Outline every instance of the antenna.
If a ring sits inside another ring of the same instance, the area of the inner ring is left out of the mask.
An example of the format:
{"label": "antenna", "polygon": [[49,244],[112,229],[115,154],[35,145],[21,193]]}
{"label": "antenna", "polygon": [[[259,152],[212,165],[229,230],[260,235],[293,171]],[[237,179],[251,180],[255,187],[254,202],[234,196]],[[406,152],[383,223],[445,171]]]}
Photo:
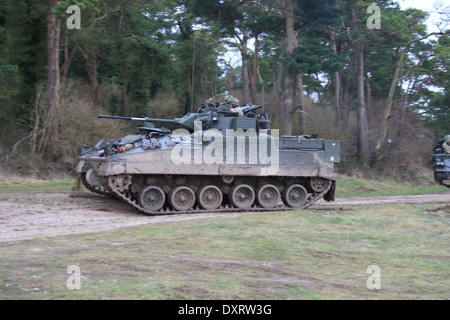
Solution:
{"label": "antenna", "polygon": [[193,52],[192,71],[192,81],[191,87],[192,85],[191,92],[191,102],[190,113],[192,113],[194,102],[194,91],[195,73],[195,63],[196,49],[195,28],[193,31],[193,38],[194,36],[193,45]]}

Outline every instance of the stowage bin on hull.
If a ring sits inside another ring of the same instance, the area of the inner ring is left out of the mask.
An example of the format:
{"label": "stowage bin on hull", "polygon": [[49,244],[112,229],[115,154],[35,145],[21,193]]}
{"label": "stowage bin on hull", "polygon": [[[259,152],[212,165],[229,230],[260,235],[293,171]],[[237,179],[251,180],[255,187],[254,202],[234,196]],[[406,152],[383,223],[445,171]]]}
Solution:
{"label": "stowage bin on hull", "polygon": [[230,103],[204,105],[195,113],[190,113],[181,118],[165,119],[98,116],[104,118],[113,118],[142,121],[146,124],[140,128],[140,134],[126,136],[116,141],[102,140],[93,147],[82,145],[77,169],[85,186],[91,191],[104,195],[114,195],[145,214],[163,214],[211,211],[251,211],[301,209],[307,208],[321,198],[330,201],[334,200],[334,193],[337,176],[334,165],[340,161],[342,145],[340,141],[320,139],[314,136],[280,136],[278,130],[270,128],[270,122],[266,113],[261,112],[262,106],[237,107]]}

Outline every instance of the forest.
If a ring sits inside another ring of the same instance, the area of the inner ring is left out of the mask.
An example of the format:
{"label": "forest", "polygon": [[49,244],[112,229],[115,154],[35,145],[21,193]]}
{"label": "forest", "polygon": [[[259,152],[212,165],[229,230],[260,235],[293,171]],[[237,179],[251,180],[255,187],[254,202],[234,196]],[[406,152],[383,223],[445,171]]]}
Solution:
{"label": "forest", "polygon": [[206,101],[221,101],[226,93],[238,98],[241,106],[264,103],[273,127],[285,135],[317,134],[323,138],[343,140],[344,146],[343,161],[338,165],[341,173],[387,177],[399,180],[415,180],[430,164],[429,156],[437,139],[450,133],[450,7],[437,8],[440,18],[431,31],[427,23],[428,13],[414,8],[402,9],[397,1],[332,0],[0,0],[0,171],[44,177],[55,171],[73,172],[81,140],[92,145],[102,138],[118,138],[135,130],[136,124],[117,120],[98,119],[97,114],[124,116],[171,118],[194,112]]}

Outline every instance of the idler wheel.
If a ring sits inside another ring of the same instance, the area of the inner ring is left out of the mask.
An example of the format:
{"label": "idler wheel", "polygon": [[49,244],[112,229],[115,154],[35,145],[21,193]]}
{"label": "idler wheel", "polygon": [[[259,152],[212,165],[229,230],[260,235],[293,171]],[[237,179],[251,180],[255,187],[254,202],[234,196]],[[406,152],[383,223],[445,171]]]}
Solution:
{"label": "idler wheel", "polygon": [[177,187],[176,187],[170,192],[169,197],[169,202],[172,208],[178,211],[185,211],[190,209],[194,206],[195,202],[195,195],[194,191],[190,188],[185,186],[179,186]]}
{"label": "idler wheel", "polygon": [[86,179],[87,183],[93,187],[96,187],[101,185],[101,182],[100,178],[95,170],[96,169],[91,168],[87,171],[86,175]]}
{"label": "idler wheel", "polygon": [[279,202],[281,198],[281,195],[277,187],[273,185],[269,184],[262,186],[258,188],[257,193],[257,200],[258,204],[265,208],[274,208]]}
{"label": "idler wheel", "polygon": [[282,195],[283,202],[288,206],[295,208],[298,208],[302,206],[306,203],[307,196],[307,192],[305,188],[303,186],[296,184],[292,185],[291,185],[284,188]]}
{"label": "idler wheel", "polygon": [[230,190],[229,197],[230,202],[237,207],[242,209],[246,209],[251,207],[255,200],[255,194],[253,189],[251,186],[244,184],[240,184],[242,185],[237,185],[235,186]]}
{"label": "idler wheel", "polygon": [[147,186],[140,191],[138,197],[139,204],[144,208],[151,211],[156,211],[160,210],[163,206],[165,202],[165,195],[163,191],[163,190],[158,187],[154,186]]}
{"label": "idler wheel", "polygon": [[221,190],[216,186],[212,185],[208,185],[203,187],[198,191],[198,194],[197,199],[199,204],[203,209],[210,210],[216,209],[221,205],[223,197],[222,194]]}
{"label": "idler wheel", "polygon": [[318,177],[312,177],[309,182],[309,185],[313,191],[320,193],[327,189],[330,183],[330,180],[324,178]]}

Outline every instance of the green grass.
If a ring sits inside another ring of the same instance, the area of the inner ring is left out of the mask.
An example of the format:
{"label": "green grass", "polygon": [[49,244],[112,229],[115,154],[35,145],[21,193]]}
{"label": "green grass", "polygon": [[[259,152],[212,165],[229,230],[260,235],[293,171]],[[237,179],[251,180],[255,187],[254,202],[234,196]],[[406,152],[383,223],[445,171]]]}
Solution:
{"label": "green grass", "polygon": [[336,186],[336,197],[370,196],[383,195],[400,195],[421,194],[447,191],[449,189],[436,183],[429,177],[419,184],[415,184],[407,182],[401,182],[390,180],[386,180],[364,179],[346,176],[339,176]]}
{"label": "green grass", "polygon": [[49,191],[67,191],[74,187],[77,179],[68,178],[64,178],[66,179],[48,180],[25,179],[15,180],[0,180],[0,192],[17,192],[24,191],[22,192],[33,191],[40,191],[44,192]]}
{"label": "green grass", "polygon": [[[112,231],[14,242],[0,243],[0,299],[400,299],[447,299],[450,286],[450,255],[448,251],[450,219],[449,206],[428,204],[424,205],[390,205],[363,207],[353,210],[336,211],[316,210],[250,214],[232,218],[225,215],[221,218],[125,228]],[[81,290],[68,290],[66,284],[69,275],[65,273],[69,265],[78,265],[81,270]],[[381,290],[370,290],[365,286],[369,275],[365,272],[371,264],[381,268]]]}

